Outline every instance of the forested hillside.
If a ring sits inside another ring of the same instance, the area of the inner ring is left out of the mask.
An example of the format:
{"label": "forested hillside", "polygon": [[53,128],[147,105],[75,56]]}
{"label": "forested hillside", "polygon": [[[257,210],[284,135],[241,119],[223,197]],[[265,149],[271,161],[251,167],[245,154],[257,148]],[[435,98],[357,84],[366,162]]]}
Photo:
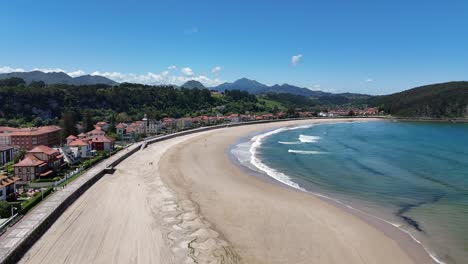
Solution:
{"label": "forested hillside", "polygon": [[468,117],[468,82],[449,82],[447,83],[435,84],[420,87],[389,95],[371,98],[368,103],[372,105],[381,107],[387,113],[398,116],[409,117],[428,117],[443,118]]}
{"label": "forested hillside", "polygon": [[24,125],[36,125],[57,123],[64,112],[72,113],[75,121],[82,120],[85,111],[89,113],[96,119],[122,121],[140,119],[146,113],[153,118],[159,118],[167,116],[174,117],[180,117],[190,115],[194,116],[204,114],[221,114],[253,112],[268,112],[273,110],[267,105],[261,104],[255,96],[243,91],[234,90],[226,92],[224,96],[215,97],[206,89],[193,89],[175,88],[171,86],[151,86],[125,83],[118,86],[98,85],[79,86],[65,85],[46,85],[40,82],[33,82],[27,86],[22,79],[15,78],[0,81],[0,126],[5,125],[15,126]]}

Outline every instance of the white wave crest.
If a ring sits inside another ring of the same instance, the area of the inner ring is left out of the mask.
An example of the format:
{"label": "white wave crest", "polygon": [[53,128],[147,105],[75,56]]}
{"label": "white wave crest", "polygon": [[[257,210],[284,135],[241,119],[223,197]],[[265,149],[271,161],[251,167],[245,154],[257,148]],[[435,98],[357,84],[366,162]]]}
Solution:
{"label": "white wave crest", "polygon": [[265,173],[269,176],[284,184],[303,191],[307,191],[296,183],[292,181],[290,177],[285,174],[274,169],[270,167],[265,164],[258,158],[256,156],[257,149],[261,146],[263,139],[274,134],[276,134],[289,129],[289,128],[282,128],[272,131],[253,137],[251,140],[252,143],[250,148],[251,158],[250,162],[254,166],[261,171]]}
{"label": "white wave crest", "polygon": [[321,139],[319,138],[321,137],[317,136],[301,135],[299,137],[299,141],[305,143],[314,143],[319,142],[317,141]]}
{"label": "white wave crest", "polygon": [[290,145],[295,145],[302,144],[302,142],[298,141],[288,142],[282,141],[278,141],[279,144]]}
{"label": "white wave crest", "polygon": [[303,154],[310,155],[324,154],[328,154],[328,152],[314,151],[301,150],[297,150],[289,149],[288,152],[291,153]]}

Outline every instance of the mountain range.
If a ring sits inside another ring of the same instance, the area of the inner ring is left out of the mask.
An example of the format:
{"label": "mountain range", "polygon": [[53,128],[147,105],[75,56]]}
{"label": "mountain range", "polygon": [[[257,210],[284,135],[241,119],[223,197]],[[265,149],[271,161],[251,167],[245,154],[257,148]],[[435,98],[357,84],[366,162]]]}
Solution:
{"label": "mountain range", "polygon": [[[321,91],[313,90],[288,84],[277,84],[270,86],[251,79],[241,78],[232,83],[226,82],[217,86],[208,89],[224,92],[226,90],[239,90],[246,91],[253,94],[280,93],[285,93],[309,97],[333,96],[338,95],[346,97],[369,97],[365,95],[349,93],[341,94],[335,94]],[[6,79],[15,77],[23,79],[28,84],[34,81],[42,81],[47,84],[89,85],[99,84],[114,85],[118,85],[118,83],[106,77],[95,75],[85,75],[77,77],[72,77],[63,72],[52,72],[32,71],[30,72],[16,72],[0,74],[0,79]],[[195,88],[202,89],[208,88],[201,83],[201,82],[193,80],[189,80],[180,87],[191,89]]]}
{"label": "mountain range", "polygon": [[112,80],[102,76],[92,75],[85,75],[74,78],[63,72],[50,72],[46,73],[41,71],[33,71],[29,72],[16,72],[0,74],[0,79],[6,79],[15,77],[23,79],[28,84],[34,81],[42,81],[47,84],[57,84],[80,85],[92,85],[96,84],[117,85],[118,83]]}
{"label": "mountain range", "polygon": [[232,90],[240,90],[247,91],[254,94],[273,93],[287,93],[297,95],[318,97],[319,96],[328,95],[332,94],[321,91],[314,91],[309,89],[286,84],[279,85],[277,84],[270,86],[261,83],[256,81],[245,78],[242,78],[232,83],[226,82],[217,86],[211,89],[219,91]]}

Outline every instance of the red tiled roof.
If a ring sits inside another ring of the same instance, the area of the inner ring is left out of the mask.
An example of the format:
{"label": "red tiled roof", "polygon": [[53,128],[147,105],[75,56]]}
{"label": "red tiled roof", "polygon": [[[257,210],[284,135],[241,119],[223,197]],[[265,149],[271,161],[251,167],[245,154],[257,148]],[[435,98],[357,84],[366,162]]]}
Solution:
{"label": "red tiled roof", "polygon": [[86,146],[89,144],[80,139],[77,139],[73,141],[68,144],[68,146]]}
{"label": "red tiled roof", "polygon": [[31,154],[27,154],[24,159],[17,163],[12,166],[15,167],[24,167],[39,166],[45,164],[45,162],[39,159],[33,155]]}
{"label": "red tiled roof", "polygon": [[10,185],[16,182],[17,181],[21,179],[17,177],[9,177],[2,175],[0,175],[0,188],[2,188]]}
{"label": "red tiled roof", "polygon": [[99,127],[95,129],[86,133],[87,134],[101,134],[106,133],[99,128],[101,127]]}
{"label": "red tiled roof", "polygon": [[44,127],[26,128],[15,129],[15,131],[11,133],[11,136],[25,136],[40,135],[45,133],[56,132],[60,131],[61,129],[60,127],[56,126],[42,126]]}
{"label": "red tiled roof", "polygon": [[91,138],[90,138],[93,143],[110,143],[114,142],[114,140],[104,135],[102,136],[95,136]]}
{"label": "red tiled roof", "polygon": [[72,139],[70,140],[77,139],[77,137],[73,135],[68,136],[66,139]]}
{"label": "red tiled roof", "polygon": [[116,128],[120,129],[124,129],[126,126],[126,125],[122,123],[118,123],[120,124],[116,125]]}
{"label": "red tiled roof", "polygon": [[0,151],[4,151],[8,150],[13,149],[13,147],[9,145],[0,145]]}
{"label": "red tiled roof", "polygon": [[60,152],[56,150],[51,148],[44,145],[39,145],[41,146],[36,146],[36,147],[29,151],[27,152],[30,153],[44,153],[48,155],[60,154],[58,153]]}

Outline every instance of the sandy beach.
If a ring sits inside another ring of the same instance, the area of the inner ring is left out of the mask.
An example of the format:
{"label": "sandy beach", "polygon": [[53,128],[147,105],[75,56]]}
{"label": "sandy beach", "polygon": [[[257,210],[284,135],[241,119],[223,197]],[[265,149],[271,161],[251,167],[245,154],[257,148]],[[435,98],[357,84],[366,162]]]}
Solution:
{"label": "sandy beach", "polygon": [[242,137],[283,126],[329,121],[308,120],[235,127],[185,136],[154,144],[120,164],[114,174],[105,176],[93,186],[67,210],[22,259],[21,263],[432,263],[430,257],[420,248],[402,234],[388,235],[394,231],[378,226],[384,224],[365,221],[362,217],[312,195],[284,187],[279,184],[252,176],[232,161],[228,154],[228,148]]}

